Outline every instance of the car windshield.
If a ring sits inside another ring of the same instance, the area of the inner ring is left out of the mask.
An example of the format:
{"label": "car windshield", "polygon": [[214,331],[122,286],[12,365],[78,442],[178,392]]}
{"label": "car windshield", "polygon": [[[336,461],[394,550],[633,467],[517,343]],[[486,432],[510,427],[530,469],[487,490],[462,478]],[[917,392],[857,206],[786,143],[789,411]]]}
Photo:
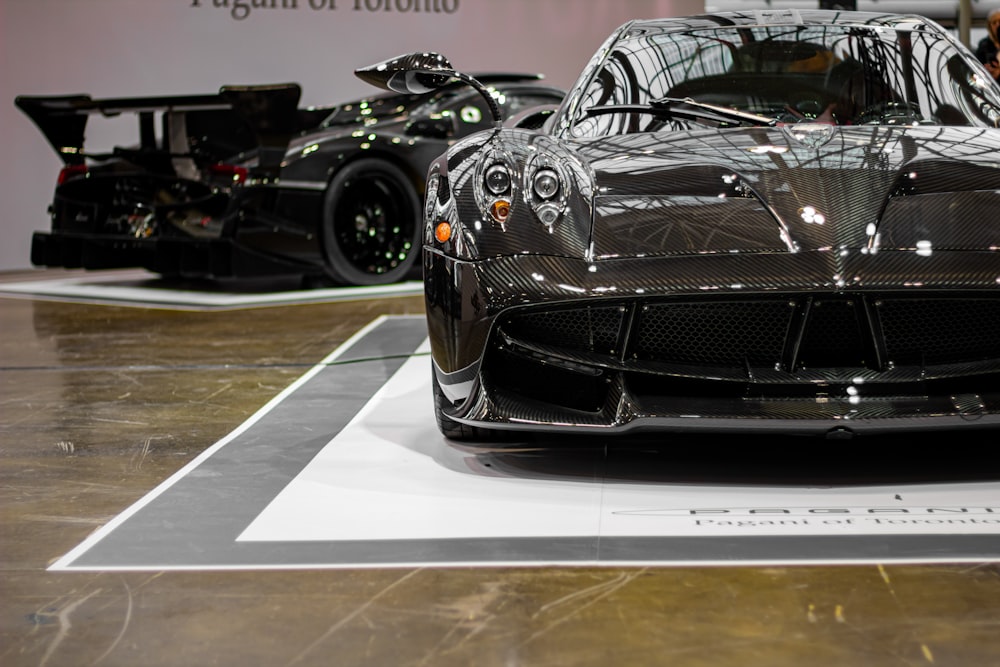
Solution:
{"label": "car windshield", "polygon": [[324,128],[339,125],[352,125],[373,119],[382,120],[395,118],[407,112],[414,107],[425,102],[426,96],[409,94],[383,94],[345,103],[338,105],[321,124]]}
{"label": "car windshield", "polygon": [[767,118],[779,123],[822,122],[840,125],[964,125],[996,128],[1000,122],[1000,99],[996,86],[950,38],[930,31],[854,25],[765,25],[662,32],[637,29],[626,33],[614,44],[583,90],[569,126],[570,136],[587,137],[710,126],[725,127],[767,124]]}
{"label": "car windshield", "polygon": [[[345,126],[360,124],[370,125],[375,122],[393,122],[412,119],[444,119],[457,118],[456,124],[460,127],[470,126],[464,133],[485,127],[484,112],[478,95],[456,85],[430,94],[411,94],[381,95],[341,105],[323,121],[323,127]],[[505,98],[498,94],[498,101],[506,105]]]}

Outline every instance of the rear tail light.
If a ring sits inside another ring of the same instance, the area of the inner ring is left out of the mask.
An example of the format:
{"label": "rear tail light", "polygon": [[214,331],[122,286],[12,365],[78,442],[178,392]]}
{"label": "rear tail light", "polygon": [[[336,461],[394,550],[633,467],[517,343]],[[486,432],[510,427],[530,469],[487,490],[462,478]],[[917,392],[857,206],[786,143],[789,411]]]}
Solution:
{"label": "rear tail light", "polygon": [[214,175],[231,180],[233,184],[241,184],[246,181],[248,174],[248,168],[240,166],[221,163],[209,166],[209,171]]}
{"label": "rear tail light", "polygon": [[60,171],[57,178],[57,185],[61,185],[71,178],[86,174],[88,170],[87,164],[66,164]]}

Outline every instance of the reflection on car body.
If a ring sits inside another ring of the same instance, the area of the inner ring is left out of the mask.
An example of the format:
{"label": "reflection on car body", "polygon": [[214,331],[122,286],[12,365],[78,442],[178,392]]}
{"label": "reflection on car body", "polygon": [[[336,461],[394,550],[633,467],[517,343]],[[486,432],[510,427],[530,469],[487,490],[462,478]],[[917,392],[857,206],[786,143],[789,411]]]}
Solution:
{"label": "reflection on car body", "polygon": [[[779,432],[837,437],[902,430],[995,427],[1000,423],[1000,260],[996,222],[1000,208],[1000,91],[969,51],[935,23],[919,16],[804,10],[722,14],[631,22],[616,30],[588,63],[556,113],[539,130],[501,128],[469,136],[430,166],[425,207],[424,274],[436,413],[441,430],[451,438],[490,440],[522,431],[609,432],[692,430]],[[447,80],[452,67],[445,58],[413,54],[358,73],[382,86]]]}

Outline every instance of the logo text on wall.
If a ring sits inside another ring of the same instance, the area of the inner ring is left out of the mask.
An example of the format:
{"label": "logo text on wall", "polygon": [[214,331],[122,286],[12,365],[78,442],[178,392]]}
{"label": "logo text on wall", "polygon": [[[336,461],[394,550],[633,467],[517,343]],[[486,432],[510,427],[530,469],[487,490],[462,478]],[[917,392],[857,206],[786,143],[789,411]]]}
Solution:
{"label": "logo text on wall", "polygon": [[190,7],[210,7],[228,10],[230,17],[236,20],[248,19],[253,10],[289,10],[310,9],[316,11],[340,10],[371,13],[401,13],[454,14],[459,9],[459,0],[191,0]]}

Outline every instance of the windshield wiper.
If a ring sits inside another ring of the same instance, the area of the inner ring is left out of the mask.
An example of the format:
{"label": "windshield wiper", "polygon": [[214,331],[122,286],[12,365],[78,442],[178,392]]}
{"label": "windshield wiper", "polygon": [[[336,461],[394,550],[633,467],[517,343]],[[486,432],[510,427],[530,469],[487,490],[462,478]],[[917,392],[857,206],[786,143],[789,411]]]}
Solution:
{"label": "windshield wiper", "polygon": [[737,109],[700,102],[690,98],[681,98],[663,97],[646,104],[626,104],[606,105],[590,107],[585,110],[586,116],[592,116],[615,113],[643,113],[672,118],[719,123],[735,121],[761,126],[774,126],[778,123],[777,119],[741,111]]}

